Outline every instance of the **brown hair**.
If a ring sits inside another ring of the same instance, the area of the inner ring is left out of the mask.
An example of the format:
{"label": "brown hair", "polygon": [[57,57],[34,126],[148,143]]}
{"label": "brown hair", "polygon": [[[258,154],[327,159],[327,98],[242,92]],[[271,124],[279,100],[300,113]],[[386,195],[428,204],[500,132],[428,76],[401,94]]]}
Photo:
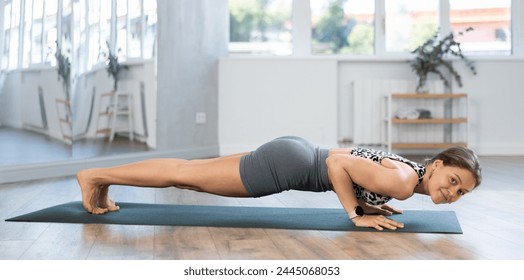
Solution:
{"label": "brown hair", "polygon": [[432,158],[426,161],[426,165],[430,164],[437,160],[442,160],[444,165],[456,167],[465,169],[469,171],[473,176],[476,182],[475,187],[481,184],[482,178],[481,170],[479,161],[477,155],[473,151],[469,149],[464,147],[456,146],[457,147],[452,147],[445,150],[436,155]]}

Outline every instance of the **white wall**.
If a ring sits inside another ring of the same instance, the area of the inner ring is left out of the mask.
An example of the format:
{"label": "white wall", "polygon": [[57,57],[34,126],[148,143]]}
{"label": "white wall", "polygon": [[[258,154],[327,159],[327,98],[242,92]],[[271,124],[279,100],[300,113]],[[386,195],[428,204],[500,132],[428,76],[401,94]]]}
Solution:
{"label": "white wall", "polygon": [[[160,150],[201,149],[211,147],[215,148],[215,153],[208,156],[214,156],[218,153],[217,132],[218,61],[220,57],[227,55],[228,33],[228,9],[226,0],[202,0],[198,1],[190,0],[166,0],[158,2],[158,29],[157,33],[158,43],[158,101],[157,143]],[[206,114],[205,123],[196,123],[196,116],[201,113]]]}
{"label": "white wall", "polygon": [[461,91],[470,93],[470,110],[471,118],[470,135],[472,147],[476,148],[479,154],[499,155],[524,155],[524,123],[524,111],[522,107],[524,100],[523,82],[524,74],[524,60],[517,61],[485,61],[477,63],[478,75],[466,80]]}
{"label": "white wall", "polygon": [[13,71],[3,75],[6,75],[4,82],[0,91],[0,123],[5,126],[17,128],[22,128],[21,101],[21,95],[16,93],[20,92],[21,77],[22,75],[21,71]]}
{"label": "white wall", "polygon": [[285,135],[295,135],[304,137],[324,146],[334,146],[337,142],[337,62],[333,60],[275,59],[233,59],[221,59],[219,71],[219,120],[218,124],[220,151],[222,155],[248,151],[257,147],[261,144],[274,138]]}
{"label": "white wall", "polygon": [[[250,149],[273,137],[289,134],[304,136],[322,145],[333,145],[338,139],[351,138],[353,132],[350,88],[351,82],[360,79],[416,79],[405,60],[387,60],[353,61],[334,58],[330,59],[260,58],[235,57],[222,59],[220,66],[219,109],[219,141],[222,154]],[[522,84],[524,69],[524,60],[499,59],[495,60],[479,59],[476,63],[478,72],[478,76],[472,76],[459,62],[455,63],[462,73],[464,88],[453,88],[453,92],[465,92],[469,94],[470,104],[470,147],[482,155],[524,155],[524,128],[520,120],[524,119]]]}
{"label": "white wall", "polygon": [[[58,75],[56,69],[51,67],[38,69],[12,71],[8,72],[0,94],[0,121],[3,125],[19,129],[24,128],[33,130],[59,140],[63,140],[57,109],[56,99],[65,99],[65,94],[62,86],[62,82],[58,80]],[[39,97],[39,86],[43,89],[44,103],[47,122],[47,128],[42,128],[43,122],[41,112]]]}

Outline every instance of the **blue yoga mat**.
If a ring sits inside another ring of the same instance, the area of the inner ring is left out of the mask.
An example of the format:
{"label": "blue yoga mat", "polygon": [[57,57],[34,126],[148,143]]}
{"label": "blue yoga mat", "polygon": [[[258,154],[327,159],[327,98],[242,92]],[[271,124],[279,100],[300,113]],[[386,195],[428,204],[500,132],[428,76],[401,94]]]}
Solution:
{"label": "blue yoga mat", "polygon": [[[266,228],[341,231],[376,231],[376,229],[355,227],[343,209],[262,207],[210,206],[131,203],[119,202],[120,211],[112,212],[102,215],[93,215],[88,213],[83,209],[80,201],[76,201],[51,207],[8,219],[5,221],[32,222],[67,223],[108,224],[187,226],[229,227],[252,228]],[[405,210],[403,214],[393,215],[392,219],[404,223],[405,228],[394,231],[384,230],[388,232],[446,233],[461,234],[462,230],[456,216],[453,211],[433,211]]]}

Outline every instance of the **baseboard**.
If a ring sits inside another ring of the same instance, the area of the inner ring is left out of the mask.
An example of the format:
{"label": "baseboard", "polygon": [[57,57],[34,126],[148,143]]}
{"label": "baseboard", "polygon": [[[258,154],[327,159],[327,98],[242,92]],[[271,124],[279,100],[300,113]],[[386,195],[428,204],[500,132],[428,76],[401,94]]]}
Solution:
{"label": "baseboard", "polygon": [[491,144],[471,145],[471,147],[478,155],[483,156],[524,156],[524,144],[516,143],[506,143],[502,144],[498,143],[496,144]]}
{"label": "baseboard", "polygon": [[[232,154],[241,151],[250,151],[254,147],[247,145],[235,146],[222,147],[214,146],[178,150],[143,152],[114,156],[83,159],[74,159],[47,163],[35,164],[27,164],[15,166],[10,166],[0,167],[0,184],[22,181],[75,175],[78,170],[95,167],[107,167],[153,158],[183,158],[187,159],[214,157],[220,155]],[[486,145],[475,145],[473,148],[479,156],[524,156],[524,145],[512,144],[502,145],[498,144]]]}
{"label": "baseboard", "polygon": [[239,153],[249,152],[254,150],[260,146],[261,145],[259,142],[258,144],[254,144],[248,145],[250,144],[240,145],[220,145],[220,156],[226,156]]}
{"label": "baseboard", "polygon": [[[500,144],[495,144],[480,144],[482,145],[474,144],[468,146],[473,150],[480,156],[524,156],[524,144],[518,144],[512,143]],[[246,152],[251,151],[257,148],[259,144],[246,144],[242,145],[220,145],[220,156],[228,155],[242,152]],[[395,150],[392,152],[405,155],[432,155],[439,150],[421,150]],[[366,146],[365,145],[352,144],[347,147]],[[371,146],[375,149],[383,150],[386,148]]]}
{"label": "baseboard", "polygon": [[0,167],[0,184],[31,180],[43,179],[56,177],[71,176],[75,174],[82,169],[97,167],[105,167],[119,165],[142,160],[154,158],[181,158],[188,159],[214,157],[218,156],[219,152],[218,146],[208,146],[210,147],[195,148],[179,150],[161,151],[157,151],[134,153],[105,157],[101,157],[82,159],[73,159],[48,163],[34,164],[27,164],[16,166],[12,166]]}

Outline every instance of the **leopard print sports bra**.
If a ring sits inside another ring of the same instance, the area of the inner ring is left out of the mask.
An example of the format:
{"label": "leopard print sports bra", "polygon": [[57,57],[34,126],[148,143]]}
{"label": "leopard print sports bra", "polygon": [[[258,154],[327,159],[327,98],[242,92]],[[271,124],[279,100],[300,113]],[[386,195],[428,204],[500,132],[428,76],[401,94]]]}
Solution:
{"label": "leopard print sports bra", "polygon": [[[351,155],[358,156],[369,159],[373,160],[375,162],[380,163],[383,158],[388,158],[392,160],[399,161],[407,164],[412,167],[418,176],[418,185],[422,182],[425,171],[425,166],[419,163],[411,161],[398,155],[382,151],[375,150],[366,148],[357,147],[352,149]],[[359,185],[353,183],[353,188],[355,191],[355,193],[358,200],[359,198],[372,205],[381,205],[386,203],[391,200],[391,197],[371,192]]]}

